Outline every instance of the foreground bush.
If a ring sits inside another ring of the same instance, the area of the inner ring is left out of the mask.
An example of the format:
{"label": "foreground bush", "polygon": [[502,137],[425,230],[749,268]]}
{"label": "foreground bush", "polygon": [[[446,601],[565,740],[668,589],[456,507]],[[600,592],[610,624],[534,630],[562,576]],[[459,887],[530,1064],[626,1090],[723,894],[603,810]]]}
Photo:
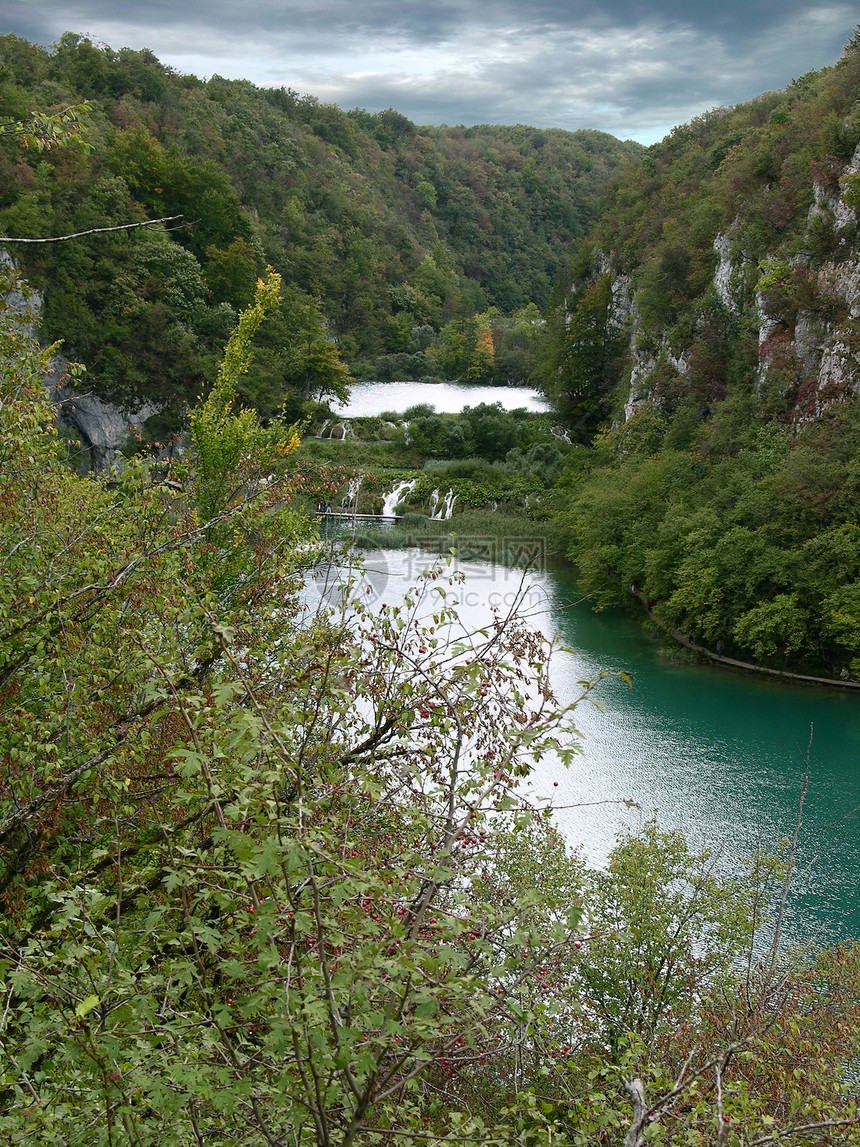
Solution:
{"label": "foreground bush", "polygon": [[751,934],[745,900],[677,839],[656,830],[620,844],[606,875],[589,874],[563,847],[544,813],[525,804],[518,789],[535,761],[552,752],[570,759],[577,736],[548,686],[549,647],[511,613],[479,633],[463,633],[445,602],[452,579],[443,565],[400,602],[374,606],[361,579],[335,589],[307,576],[315,555],[312,532],[293,506],[305,491],[292,459],[296,434],[275,421],[267,430],[231,404],[254,331],[278,297],[278,278],[269,276],[232,337],[212,393],[191,419],[191,459],[164,484],[134,465],[116,483],[79,479],[64,466],[42,385],[46,358],[6,314],[3,319],[0,483],[0,696],[4,715],[0,783],[0,989],[0,1129],[4,1142],[95,1145],[480,1143],[769,1143],[850,1139],[853,1108],[838,1087],[855,1055],[856,959],[849,949],[803,975],[785,976],[774,962],[740,980],[733,969]]}

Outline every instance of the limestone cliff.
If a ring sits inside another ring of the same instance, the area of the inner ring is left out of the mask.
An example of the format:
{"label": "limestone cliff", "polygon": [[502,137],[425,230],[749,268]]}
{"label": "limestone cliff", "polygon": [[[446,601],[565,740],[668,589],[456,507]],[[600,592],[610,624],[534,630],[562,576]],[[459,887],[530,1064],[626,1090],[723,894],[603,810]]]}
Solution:
{"label": "limestone cliff", "polygon": [[[828,404],[850,392],[860,396],[860,250],[857,243],[858,211],[846,201],[846,189],[853,188],[851,177],[860,174],[860,144],[849,162],[840,170],[839,189],[834,193],[813,181],[813,199],[800,251],[788,259],[767,255],[755,265],[746,257],[742,243],[733,241],[732,230],[717,233],[712,244],[718,260],[711,279],[712,292],[735,324],[746,318],[755,331],[758,350],[756,385],[760,391],[777,375],[776,385],[787,389],[791,379],[797,392],[797,418],[819,415]],[[668,368],[680,379],[688,373],[690,345],[673,347],[667,332],[656,346],[645,336],[634,297],[631,301],[631,273],[612,273],[612,322],[625,328],[628,345],[627,369],[622,383],[623,417],[627,421],[644,402],[662,403],[659,367]],[[815,267],[807,254],[813,229],[819,242],[823,228],[830,233],[835,256]],[[798,281],[803,283],[804,302],[790,300]],[[604,253],[599,260],[599,270],[611,263]],[[702,300],[703,309],[714,302],[707,292]]]}
{"label": "limestone cliff", "polygon": [[[860,45],[856,36],[836,66],[801,78],[786,89],[733,108],[716,109],[676,129],[619,177],[588,240],[574,252],[547,390],[572,420],[599,409],[604,423],[622,424],[640,415],[667,426],[682,406],[686,423],[709,419],[718,403],[733,395],[754,393],[761,418],[795,426],[815,418],[837,400],[860,393],[860,248],[857,243],[860,190]],[[589,434],[598,427],[592,416]]]}

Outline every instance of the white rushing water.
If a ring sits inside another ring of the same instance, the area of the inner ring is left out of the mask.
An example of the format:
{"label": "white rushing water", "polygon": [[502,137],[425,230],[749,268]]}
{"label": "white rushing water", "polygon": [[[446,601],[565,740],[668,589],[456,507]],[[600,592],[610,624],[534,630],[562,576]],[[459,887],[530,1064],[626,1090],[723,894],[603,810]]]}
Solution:
{"label": "white rushing water", "polygon": [[440,494],[438,488],[432,491],[430,498],[430,515],[431,520],[450,520],[453,514],[453,507],[457,497],[452,490],[448,490],[440,506]]}
{"label": "white rushing water", "polygon": [[395,486],[391,492],[384,497],[382,511],[382,515],[386,517],[394,517],[398,506],[401,501],[405,499],[417,483],[417,478],[400,482]]}

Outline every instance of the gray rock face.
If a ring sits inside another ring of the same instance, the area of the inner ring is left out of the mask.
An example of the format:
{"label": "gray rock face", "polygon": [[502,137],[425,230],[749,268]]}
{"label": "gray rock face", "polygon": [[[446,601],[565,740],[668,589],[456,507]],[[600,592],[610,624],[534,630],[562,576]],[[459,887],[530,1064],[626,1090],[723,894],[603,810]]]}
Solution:
{"label": "gray rock face", "polygon": [[[761,294],[749,295],[750,268],[744,261],[743,252],[733,243],[731,234],[717,234],[713,246],[718,258],[713,280],[714,291],[728,311],[738,316],[746,307],[758,328],[761,359],[758,370],[758,385],[764,383],[772,364],[766,345],[773,334],[784,331],[805,383],[814,386],[816,413],[824,409],[836,396],[849,390],[860,395],[860,357],[857,353],[857,325],[860,320],[860,256],[854,236],[858,212],[846,203],[843,196],[813,185],[814,200],[809,213],[809,226],[824,224],[832,229],[838,255],[809,274],[817,297],[834,301],[830,316],[815,309],[798,311],[792,327],[781,326],[780,321],[768,314]],[[656,351],[638,349],[639,326],[635,298],[636,285],[629,276],[614,275],[612,325],[626,325],[629,335],[629,368],[624,417],[628,420],[643,403],[654,402],[650,376],[660,355],[683,377],[689,367],[685,350],[673,357],[666,343]],[[842,171],[842,177],[860,173],[860,145]],[[601,252],[595,262],[597,272],[609,271],[611,266],[608,256]],[[803,256],[794,256],[788,261],[796,266],[804,262]]]}
{"label": "gray rock face", "polygon": [[737,308],[733,288],[733,280],[735,276],[736,268],[733,259],[733,244],[729,235],[721,233],[715,237],[713,244],[714,249],[718,256],[719,262],[714,274],[714,286],[719,297],[724,306],[730,311],[735,312]]}
{"label": "gray rock face", "polygon": [[[46,386],[57,411],[57,424],[71,427],[79,436],[89,455],[89,469],[99,472],[110,470],[122,471],[124,463],[123,450],[132,434],[141,428],[145,421],[160,409],[154,404],[148,403],[126,410],[70,385],[71,379],[68,360],[58,354],[51,358],[51,374],[46,380]],[[26,318],[29,334],[38,339],[38,323],[43,302],[39,292],[14,287],[5,297],[6,307]],[[0,268],[16,270],[15,262],[8,252],[0,248]]]}
{"label": "gray rock face", "polygon": [[[5,295],[4,300],[6,307],[15,313],[27,319],[27,330],[32,337],[36,337],[36,324],[41,314],[42,304],[42,298],[39,292],[33,289],[24,290],[17,280],[13,278],[13,286]],[[5,249],[0,248],[0,270],[14,273],[17,269],[14,260]]]}
{"label": "gray rock face", "polygon": [[123,450],[129,439],[158,408],[152,404],[145,404],[127,411],[105,402],[96,396],[72,388],[65,384],[68,377],[68,361],[56,354],[52,359],[53,374],[48,383],[51,396],[57,408],[57,424],[66,424],[77,432],[90,455],[89,468],[98,472],[109,470],[121,471],[124,464]]}

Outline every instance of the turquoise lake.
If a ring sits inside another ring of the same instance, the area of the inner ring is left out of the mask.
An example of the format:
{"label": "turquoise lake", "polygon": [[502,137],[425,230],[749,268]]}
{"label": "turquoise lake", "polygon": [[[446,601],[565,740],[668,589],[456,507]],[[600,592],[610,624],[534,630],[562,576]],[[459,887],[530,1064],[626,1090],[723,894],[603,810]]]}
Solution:
{"label": "turquoise lake", "polygon": [[[571,846],[580,848],[591,863],[601,865],[622,828],[635,828],[653,814],[664,828],[681,828],[694,845],[711,847],[722,870],[738,874],[756,850],[772,850],[794,831],[808,753],[809,773],[800,837],[800,863],[786,929],[788,941],[821,943],[839,938],[860,938],[860,692],[816,686],[794,685],[722,668],[668,659],[630,616],[620,612],[595,612],[580,596],[570,570],[545,568],[528,576],[522,608],[547,637],[556,634],[572,652],[557,652],[553,664],[553,685],[560,699],[568,702],[580,694],[579,680],[621,671],[631,674],[633,689],[615,677],[603,680],[593,695],[602,708],[585,701],[576,712],[582,751],[568,771],[553,760],[544,761],[531,780],[536,796],[553,798],[559,824]],[[407,382],[358,384],[353,390],[349,416],[402,410],[422,401],[453,412],[468,404],[499,401],[505,407],[546,408],[541,395],[523,388],[489,388]],[[484,625],[495,606],[505,608],[519,591],[521,574],[497,562],[463,562],[460,613],[465,626]],[[430,559],[417,551],[375,551],[363,556],[375,590],[389,599],[408,588]],[[624,799],[636,801],[638,809],[624,808]]]}
{"label": "turquoise lake", "polygon": [[[595,611],[580,598],[571,573],[551,568],[529,574],[521,587],[522,573],[491,562],[465,562],[459,567],[464,581],[454,590],[464,626],[480,627],[491,617],[493,608],[506,609],[522,590],[522,610],[547,637],[556,634],[566,648],[553,655],[553,684],[560,701],[571,701],[581,693],[580,680],[620,671],[631,674],[632,688],[618,678],[605,678],[588,699],[576,711],[582,750],[568,771],[555,759],[543,761],[530,780],[535,796],[552,798],[564,837],[593,864],[601,865],[621,828],[634,828],[654,814],[663,828],[681,828],[695,846],[710,846],[722,871],[738,873],[757,849],[771,850],[794,830],[808,751],[809,777],[800,836],[800,865],[786,927],[788,940],[819,942],[860,935],[860,695],[835,689],[790,685],[709,665],[672,662],[627,614]],[[363,556],[368,575],[380,600],[392,601],[412,584],[432,558],[414,551],[374,551]],[[624,800],[635,801],[639,808],[625,808]]]}

